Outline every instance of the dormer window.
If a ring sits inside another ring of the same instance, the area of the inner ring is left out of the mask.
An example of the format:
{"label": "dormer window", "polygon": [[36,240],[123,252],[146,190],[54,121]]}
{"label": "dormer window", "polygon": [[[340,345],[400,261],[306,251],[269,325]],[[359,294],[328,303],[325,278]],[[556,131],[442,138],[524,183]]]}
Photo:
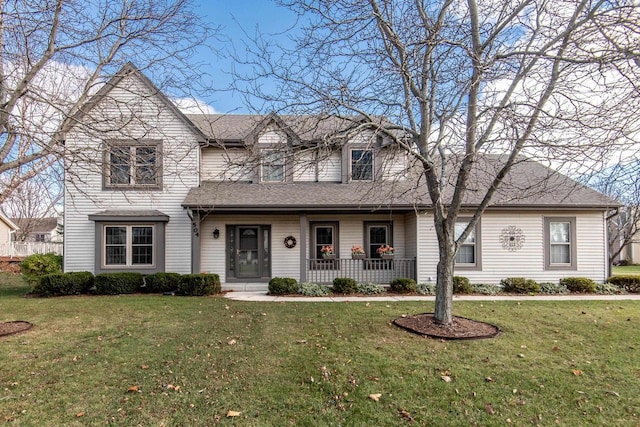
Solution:
{"label": "dormer window", "polygon": [[283,152],[278,150],[262,150],[261,180],[263,182],[283,182],[285,179],[285,156]]}
{"label": "dormer window", "polygon": [[372,150],[362,149],[352,149],[350,152],[350,158],[351,180],[354,181],[369,181],[373,180],[373,154]]}

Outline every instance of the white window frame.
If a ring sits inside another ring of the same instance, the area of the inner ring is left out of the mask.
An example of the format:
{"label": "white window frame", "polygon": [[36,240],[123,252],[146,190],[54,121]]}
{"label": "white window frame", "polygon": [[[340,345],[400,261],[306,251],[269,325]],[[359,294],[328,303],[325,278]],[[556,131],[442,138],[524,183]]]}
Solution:
{"label": "white window frame", "polygon": [[[102,225],[102,269],[109,269],[136,268],[154,268],[156,263],[157,245],[157,237],[155,225],[142,223],[123,224],[115,223],[111,223]],[[132,260],[133,254],[133,236],[132,229],[135,227],[151,228],[152,232],[152,264],[133,264]],[[126,259],[125,264],[107,264],[107,241],[106,232],[107,228],[126,228],[125,243]]]}

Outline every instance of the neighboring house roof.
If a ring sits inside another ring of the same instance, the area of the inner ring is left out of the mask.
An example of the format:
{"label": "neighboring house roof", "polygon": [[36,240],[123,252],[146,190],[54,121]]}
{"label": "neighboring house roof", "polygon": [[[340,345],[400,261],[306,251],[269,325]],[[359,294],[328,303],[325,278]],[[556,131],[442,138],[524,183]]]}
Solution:
{"label": "neighboring house roof", "polygon": [[13,218],[14,222],[19,226],[19,228],[25,232],[32,233],[49,233],[57,228],[58,222],[58,218],[54,217],[47,217],[43,218]]}
{"label": "neighboring house roof", "polygon": [[[195,126],[187,116],[179,110],[175,104],[148,78],[136,67],[129,61],[117,72],[84,104],[72,115],[63,121],[59,131],[66,132],[73,128],[76,124],[81,123],[83,118],[125,78],[130,75],[134,75],[138,77],[149,90],[160,99],[165,106],[175,114],[177,118],[193,131],[202,142],[207,139],[198,126]],[[62,138],[66,137],[62,134]]]}
{"label": "neighboring house roof", "polygon": [[15,231],[19,229],[20,228],[13,220],[9,218],[1,211],[0,212],[0,220],[1,220],[10,228]]}
{"label": "neighboring house roof", "polygon": [[[344,184],[324,182],[269,183],[261,184],[242,182],[203,182],[199,187],[191,188],[182,205],[194,209],[269,211],[298,209],[313,210],[358,210],[371,211],[392,209],[398,211],[419,208],[427,209],[431,206],[424,182],[407,180],[391,182],[353,182]],[[618,202],[532,160],[520,160],[513,168],[497,191],[490,206],[494,208],[560,208],[603,209],[620,206]],[[479,205],[503,157],[488,155],[479,158],[472,171],[470,183],[463,205],[470,207]],[[444,191],[445,199],[452,194],[454,181]]]}
{"label": "neighboring house roof", "polygon": [[370,127],[378,124],[385,127],[393,126],[383,117],[374,117],[373,122],[366,120],[361,116],[338,117],[334,116],[292,115],[278,115],[274,112],[267,115],[252,115],[196,114],[187,116],[210,140],[222,143],[233,143],[252,144],[259,133],[269,124],[274,123],[287,134],[301,141],[317,141],[325,139],[329,136],[338,138],[356,130],[360,126]]}

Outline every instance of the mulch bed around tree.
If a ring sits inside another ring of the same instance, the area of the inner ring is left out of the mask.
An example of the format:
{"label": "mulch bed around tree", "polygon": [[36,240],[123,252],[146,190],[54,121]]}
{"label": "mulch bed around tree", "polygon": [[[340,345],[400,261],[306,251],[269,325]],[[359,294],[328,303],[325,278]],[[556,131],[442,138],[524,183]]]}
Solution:
{"label": "mulch bed around tree", "polygon": [[434,338],[451,340],[476,339],[492,338],[499,334],[500,330],[497,326],[461,317],[454,316],[452,325],[448,326],[441,325],[436,322],[433,313],[425,313],[416,315],[403,317],[394,320],[394,324],[410,332]]}
{"label": "mulch bed around tree", "polygon": [[31,323],[24,321],[11,321],[9,322],[0,322],[0,337],[15,334],[26,331],[32,328],[33,325]]}

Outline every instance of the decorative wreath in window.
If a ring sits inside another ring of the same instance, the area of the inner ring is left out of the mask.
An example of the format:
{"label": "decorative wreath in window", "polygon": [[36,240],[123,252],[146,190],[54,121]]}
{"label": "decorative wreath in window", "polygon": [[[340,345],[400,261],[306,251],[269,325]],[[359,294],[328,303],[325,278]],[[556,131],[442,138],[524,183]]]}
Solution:
{"label": "decorative wreath in window", "polygon": [[286,238],[285,236],[284,243],[285,247],[290,249],[295,247],[297,243],[295,237],[291,236],[287,236]]}
{"label": "decorative wreath in window", "polygon": [[514,252],[522,248],[525,241],[525,236],[521,228],[514,226],[508,226],[501,231],[500,238],[500,242],[503,248],[504,249],[511,252]]}

